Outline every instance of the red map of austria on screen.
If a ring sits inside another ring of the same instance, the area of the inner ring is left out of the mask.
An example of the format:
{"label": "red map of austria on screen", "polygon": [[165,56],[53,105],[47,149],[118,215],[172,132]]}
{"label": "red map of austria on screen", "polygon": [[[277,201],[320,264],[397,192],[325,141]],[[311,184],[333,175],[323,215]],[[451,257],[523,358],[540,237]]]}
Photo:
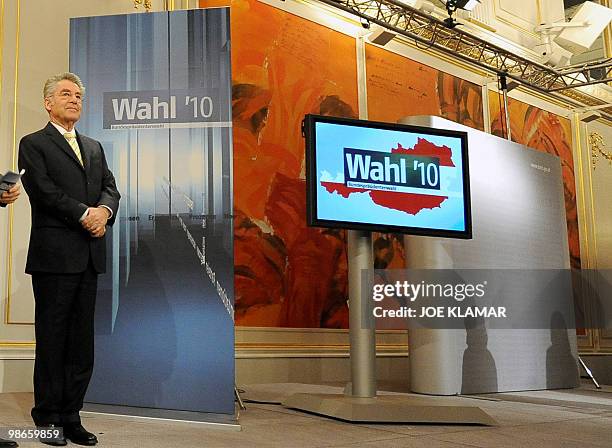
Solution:
{"label": "red map of austria on screen", "polygon": [[[325,188],[328,193],[336,193],[340,195],[344,198],[348,198],[352,193],[362,193],[367,192],[374,203],[387,208],[401,211],[415,216],[420,210],[438,208],[449,197],[441,196],[386,191],[347,187],[342,183],[321,181],[321,185]],[[417,144],[412,148],[404,148],[399,142],[397,148],[392,148],[391,153],[400,153],[414,155],[438,157],[440,166],[455,167],[452,161],[452,152],[450,148],[446,146],[439,146],[432,143],[423,138],[417,138]]]}

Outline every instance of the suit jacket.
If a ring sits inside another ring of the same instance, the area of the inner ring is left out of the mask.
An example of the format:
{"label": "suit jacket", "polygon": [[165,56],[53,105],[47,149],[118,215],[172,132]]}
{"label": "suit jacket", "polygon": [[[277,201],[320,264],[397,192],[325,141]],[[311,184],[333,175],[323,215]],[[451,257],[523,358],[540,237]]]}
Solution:
{"label": "suit jacket", "polygon": [[21,181],[30,199],[32,223],[26,269],[26,273],[42,272],[55,273],[78,273],[86,270],[90,257],[97,273],[106,272],[106,250],[105,237],[95,239],[84,229],[79,221],[87,208],[102,205],[109,207],[114,213],[107,225],[112,225],[117,214],[120,195],[117,190],[114,177],[107,165],[103,149],[99,142],[77,133],[77,138],[83,160],[83,167],[67,141],[52,124],[48,123],[45,128],[22,138],[19,147],[19,169],[26,169]]}

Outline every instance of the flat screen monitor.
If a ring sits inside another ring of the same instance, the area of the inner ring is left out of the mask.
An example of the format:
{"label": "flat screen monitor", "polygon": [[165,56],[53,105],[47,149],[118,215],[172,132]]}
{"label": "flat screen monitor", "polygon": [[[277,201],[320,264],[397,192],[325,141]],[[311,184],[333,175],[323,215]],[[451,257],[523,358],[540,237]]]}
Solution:
{"label": "flat screen monitor", "polygon": [[469,239],[472,235],[468,163],[467,132],[315,115],[307,115],[303,123],[306,142],[307,214],[308,224],[312,226],[413,234],[420,235]]}

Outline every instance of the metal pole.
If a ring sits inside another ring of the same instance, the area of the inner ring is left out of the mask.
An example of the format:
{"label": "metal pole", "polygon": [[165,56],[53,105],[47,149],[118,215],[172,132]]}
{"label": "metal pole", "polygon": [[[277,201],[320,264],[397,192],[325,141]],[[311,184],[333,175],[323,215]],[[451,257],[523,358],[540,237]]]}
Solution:
{"label": "metal pole", "polygon": [[597,389],[601,389],[601,387],[594,376],[592,372],[580,356],[578,356],[578,359],[580,364],[583,368]]}
{"label": "metal pole", "polygon": [[511,136],[510,117],[508,107],[508,96],[507,79],[505,75],[499,75],[500,83],[503,96],[505,117],[507,133],[506,138],[511,141]]}
{"label": "metal pole", "polygon": [[239,408],[242,410],[246,410],[246,406],[245,406],[241,396],[240,394],[240,390],[234,384],[234,392],[235,398],[239,405]]}
{"label": "metal pole", "polygon": [[365,398],[372,398],[376,396],[376,354],[375,327],[370,310],[371,304],[369,292],[363,286],[363,273],[373,269],[372,246],[372,241],[370,232],[348,230],[349,304],[350,346],[352,387],[351,396]]}

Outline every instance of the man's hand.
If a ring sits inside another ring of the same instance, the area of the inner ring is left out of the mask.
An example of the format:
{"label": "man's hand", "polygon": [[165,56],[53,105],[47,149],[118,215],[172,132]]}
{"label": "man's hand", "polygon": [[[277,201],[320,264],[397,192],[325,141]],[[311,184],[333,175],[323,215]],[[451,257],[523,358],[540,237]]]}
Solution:
{"label": "man's hand", "polygon": [[106,232],[106,227],[104,226],[102,227],[100,227],[92,231],[90,231],[91,236],[92,236],[95,238],[99,238],[104,236]]}
{"label": "man's hand", "polygon": [[5,204],[10,204],[16,201],[20,194],[20,188],[21,188],[19,184],[16,184],[7,191],[2,192],[0,196],[0,203]]}
{"label": "man's hand", "polygon": [[89,231],[92,237],[98,238],[104,236],[106,229],[106,223],[110,216],[110,212],[104,207],[89,207],[87,216],[81,221],[82,226],[88,231]]}

